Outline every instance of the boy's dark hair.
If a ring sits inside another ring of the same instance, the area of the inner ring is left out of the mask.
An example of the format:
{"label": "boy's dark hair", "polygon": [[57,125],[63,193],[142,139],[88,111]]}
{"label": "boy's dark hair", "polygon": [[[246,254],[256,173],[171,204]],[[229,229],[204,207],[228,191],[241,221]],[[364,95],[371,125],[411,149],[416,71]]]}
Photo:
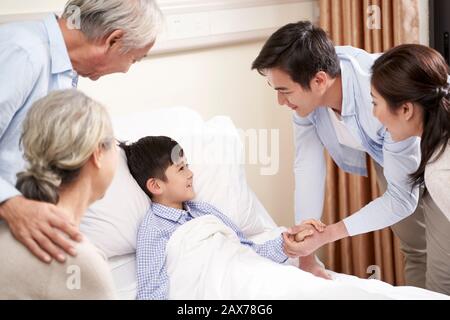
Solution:
{"label": "boy's dark hair", "polygon": [[168,137],[162,136],[147,136],[132,144],[120,143],[120,147],[124,150],[127,158],[127,163],[131,174],[143,191],[151,198],[153,196],[146,186],[148,179],[155,178],[167,181],[165,173],[168,167],[179,161],[184,155],[184,151],[176,141]]}
{"label": "boy's dark hair", "polygon": [[291,78],[305,89],[310,89],[310,82],[318,72],[323,71],[335,79],[340,73],[340,63],[333,44],[323,29],[314,26],[310,21],[300,21],[302,22],[288,24],[277,31],[271,36],[265,44],[260,53],[252,65],[252,70],[257,69],[261,75],[265,75],[265,70],[275,68],[279,68],[288,74]]}

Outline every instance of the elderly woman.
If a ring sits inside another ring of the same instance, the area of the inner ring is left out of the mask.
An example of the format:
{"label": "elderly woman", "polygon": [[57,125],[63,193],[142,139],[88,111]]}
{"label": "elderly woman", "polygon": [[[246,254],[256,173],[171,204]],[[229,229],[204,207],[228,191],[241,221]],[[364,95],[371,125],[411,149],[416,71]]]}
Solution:
{"label": "elderly woman", "polygon": [[52,14],[41,21],[7,24],[0,27],[0,219],[7,222],[13,235],[36,256],[49,264],[53,257],[62,263],[66,258],[64,252],[75,254],[75,249],[66,237],[56,236],[60,230],[74,240],[80,240],[79,233],[57,206],[27,199],[15,187],[16,173],[24,169],[22,153],[19,149],[19,139],[23,120],[34,102],[54,90],[76,87],[78,75],[96,80],[105,75],[117,72],[127,72],[131,65],[146,56],[155,41],[162,16],[154,0],[70,0],[67,4],[61,18]]}
{"label": "elderly woman", "polygon": [[[28,113],[24,123],[22,139],[25,157],[28,163],[27,169],[18,174],[17,188],[23,196],[30,200],[54,205],[58,209],[56,214],[61,215],[75,226],[79,225],[81,219],[89,205],[102,197],[112,180],[117,165],[117,152],[110,120],[105,108],[76,90],[55,91],[35,103]],[[112,279],[108,265],[99,250],[85,239],[80,243],[76,244],[69,240],[79,253],[75,258],[69,257],[64,264],[53,262],[49,265],[36,258],[21,243],[14,239],[7,225],[1,224],[0,229],[0,299],[109,299],[115,297]],[[64,238],[60,232],[54,231],[53,238]]]}

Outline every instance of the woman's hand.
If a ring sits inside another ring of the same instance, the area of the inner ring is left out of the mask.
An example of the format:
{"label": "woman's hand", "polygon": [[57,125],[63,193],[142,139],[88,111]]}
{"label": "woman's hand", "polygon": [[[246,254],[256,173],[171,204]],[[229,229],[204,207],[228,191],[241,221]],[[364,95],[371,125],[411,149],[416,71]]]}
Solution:
{"label": "woman's hand", "polygon": [[292,235],[295,234],[294,239],[298,242],[304,241],[308,236],[312,236],[314,233],[316,231],[321,233],[325,231],[326,225],[324,224],[320,221],[312,219],[304,221],[301,224],[293,227],[288,230],[288,233]]}
{"label": "woman's hand", "polygon": [[284,248],[285,252],[289,257],[293,258],[307,256],[311,254],[319,248],[324,245],[328,243],[336,241],[349,236],[348,232],[343,221],[342,221],[324,228],[323,232],[316,232],[306,238],[302,242],[295,241],[295,236],[298,232],[298,227],[295,227],[288,230],[288,234],[283,234],[284,242]]}
{"label": "woman's hand", "polygon": [[[284,244],[285,252],[289,257],[294,258],[298,257],[298,254],[305,255],[309,254],[303,254],[303,251],[296,251],[305,245],[302,243],[308,238],[313,236],[316,232],[321,233],[325,232],[326,225],[319,221],[311,219],[303,222],[299,225],[293,227],[288,230],[288,234],[283,234],[284,240]],[[302,244],[296,247],[295,243]]]}
{"label": "woman's hand", "polygon": [[60,233],[62,232],[66,234],[75,241],[81,241],[82,237],[77,227],[72,224],[62,210],[51,204],[29,200],[21,196],[18,196],[8,200],[0,206],[0,217],[6,221],[14,237],[25,246],[38,258],[44,262],[50,263],[53,258],[60,262],[64,262],[66,258],[64,251],[73,256],[77,255],[75,249],[69,240]]}

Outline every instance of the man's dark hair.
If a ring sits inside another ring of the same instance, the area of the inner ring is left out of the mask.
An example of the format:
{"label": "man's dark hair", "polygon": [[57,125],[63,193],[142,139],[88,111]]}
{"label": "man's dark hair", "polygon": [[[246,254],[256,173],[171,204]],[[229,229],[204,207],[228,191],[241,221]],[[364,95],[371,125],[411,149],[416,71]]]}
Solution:
{"label": "man's dark hair", "polygon": [[168,137],[162,136],[147,136],[132,144],[120,143],[120,147],[124,150],[127,158],[127,163],[131,174],[143,191],[151,198],[153,196],[148,190],[146,185],[149,178],[155,178],[167,181],[165,173],[168,167],[179,161],[184,155],[184,151],[176,141]]}
{"label": "man's dark hair", "polygon": [[291,78],[305,89],[310,89],[310,82],[318,72],[323,71],[335,79],[340,73],[340,64],[333,44],[323,29],[314,26],[311,22],[305,21],[289,24],[283,27],[274,33],[265,44],[252,66],[252,70],[257,69],[260,74],[265,75],[266,69],[279,68],[288,74]]}

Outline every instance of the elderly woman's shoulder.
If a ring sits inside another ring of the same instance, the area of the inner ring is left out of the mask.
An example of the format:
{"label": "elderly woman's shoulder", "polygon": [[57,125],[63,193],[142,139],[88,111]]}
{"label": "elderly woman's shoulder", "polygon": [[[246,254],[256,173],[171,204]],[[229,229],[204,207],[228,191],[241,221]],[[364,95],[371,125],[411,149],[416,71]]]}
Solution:
{"label": "elderly woman's shoulder", "polygon": [[105,255],[85,238],[81,243],[75,244],[77,253],[76,257],[69,257],[64,265],[65,271],[65,280],[67,289],[60,295],[68,299],[115,299],[116,297],[114,284],[111,272]]}
{"label": "elderly woman's shoulder", "polygon": [[102,252],[86,240],[78,244],[74,244],[77,251],[77,257],[68,257],[66,262],[62,264],[54,261],[49,265],[42,262],[32,255],[22,244],[15,240],[6,224],[0,223],[0,287],[7,289],[0,293],[0,299],[115,299],[116,295],[112,277],[108,263]]}

